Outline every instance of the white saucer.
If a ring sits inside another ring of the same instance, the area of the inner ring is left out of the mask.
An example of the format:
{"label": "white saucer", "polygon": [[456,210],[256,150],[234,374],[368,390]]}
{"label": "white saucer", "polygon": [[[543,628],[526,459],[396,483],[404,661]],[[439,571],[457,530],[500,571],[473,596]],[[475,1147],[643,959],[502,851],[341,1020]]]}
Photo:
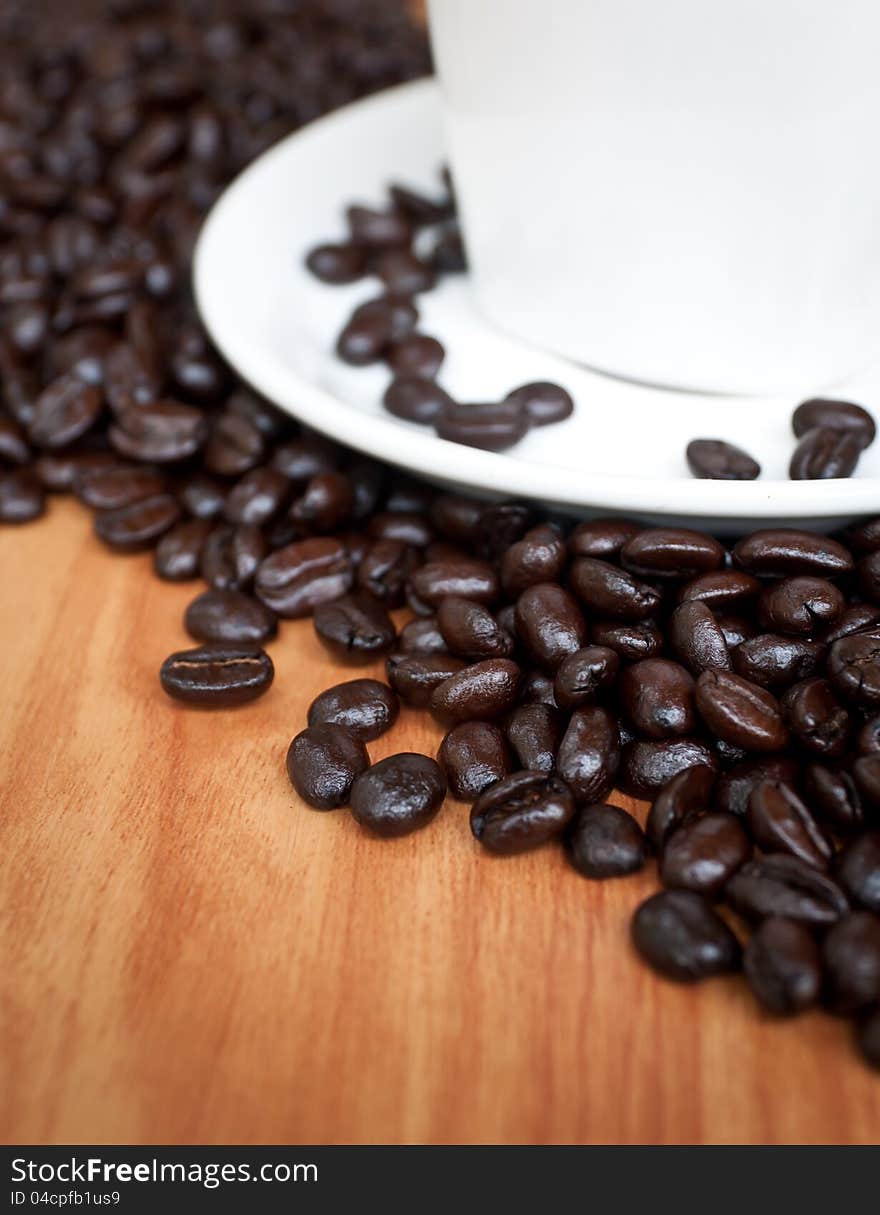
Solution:
{"label": "white saucer", "polygon": [[[333,356],[335,338],[354,305],[380,291],[377,279],[345,287],[324,286],[303,269],[303,255],[315,244],[341,237],[343,205],[353,200],[380,205],[388,182],[399,181],[436,194],[444,151],[437,85],[428,80],[393,88],[315,122],[265,153],[226,190],[209,215],[195,251],[195,292],[205,324],[225,357],[259,391],[308,425],[348,445],[429,478],[475,493],[531,498],[581,513],[621,513],[733,532],[770,523],[830,528],[854,516],[880,512],[880,439],[862,458],[856,478],[821,482],[791,482],[784,478],[794,442],[789,423],[795,400],[732,398],[660,391],[611,378],[531,348],[489,327],[475,307],[466,275],[453,276],[419,299],[420,329],[439,337],[448,350],[440,381],[461,400],[497,399],[524,381],[551,380],[567,386],[577,402],[576,415],[564,423],[534,430],[509,454],[488,453],[439,440],[430,429],[393,418],[380,405],[390,375],[383,366],[352,370]],[[744,447],[763,465],[763,478],[755,482],[704,481],[690,477],[684,459],[685,444],[693,437],[725,438]],[[865,404],[880,420],[880,367],[829,392]]]}

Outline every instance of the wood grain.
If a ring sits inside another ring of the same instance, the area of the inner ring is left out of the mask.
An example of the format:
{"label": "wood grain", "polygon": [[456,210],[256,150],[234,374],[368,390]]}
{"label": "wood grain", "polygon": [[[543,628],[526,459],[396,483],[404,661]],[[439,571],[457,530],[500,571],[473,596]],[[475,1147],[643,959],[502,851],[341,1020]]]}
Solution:
{"label": "wood grain", "polygon": [[[480,856],[469,835],[465,808],[452,802],[423,833],[394,842],[371,840],[342,812],[321,814],[298,804],[284,776],[284,754],[313,694],[337,677],[306,623],[287,626],[274,649],[278,680],[267,697],[246,709],[208,715],[168,702],[157,684],[158,664],[184,640],[179,618],[193,588],[162,585],[149,574],[149,558],[111,558],[91,536],[85,512],[71,502],[55,502],[48,521],[0,533],[0,812],[4,957],[2,1135],[5,1142],[270,1143],[876,1142],[880,1136],[880,1082],[853,1058],[846,1025],[817,1014],[784,1026],[761,1017],[739,981],[717,981],[693,991],[661,982],[635,961],[628,943],[628,917],[655,877],[592,885],[573,873],[554,849],[507,861]],[[371,746],[375,758],[399,749],[434,750],[440,734],[426,718],[406,713],[390,735]]]}

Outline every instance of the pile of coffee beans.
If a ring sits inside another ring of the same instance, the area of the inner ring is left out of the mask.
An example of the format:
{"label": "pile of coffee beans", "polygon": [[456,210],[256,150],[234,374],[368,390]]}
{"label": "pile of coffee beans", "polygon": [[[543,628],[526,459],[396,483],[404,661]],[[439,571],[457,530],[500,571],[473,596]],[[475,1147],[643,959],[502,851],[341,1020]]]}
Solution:
{"label": "pile of coffee beans", "polygon": [[[441,493],[304,431],[234,380],[200,330],[187,289],[187,261],[200,215],[229,175],[277,135],[342,100],[423,70],[427,50],[394,6],[384,3],[113,0],[91,21],[48,27],[38,6],[5,3],[0,10],[0,307],[0,520],[19,523],[40,514],[48,493],[70,490],[94,512],[96,535],[118,553],[151,549],[160,578],[205,581],[183,619],[195,645],[170,656],[161,668],[162,687],[187,705],[236,707],[268,691],[275,671],[266,650],[283,620],[309,616],[336,667],[386,660],[387,682],[361,677],[337,683],[315,699],[287,755],[288,774],[303,799],[322,811],[348,806],[359,823],[379,836],[399,836],[430,823],[448,792],[471,803],[472,836],[495,855],[558,845],[585,879],[609,879],[639,871],[655,856],[662,889],[638,909],[633,924],[634,947],[657,972],[684,982],[741,969],[763,1008],[784,1016],[818,1004],[854,1022],[863,1057],[880,1067],[880,518],[855,524],[839,537],[768,528],[730,545],[697,531],[611,519],[572,523],[516,502],[490,504]],[[431,712],[447,731],[436,758],[403,752],[372,765],[367,745],[393,727],[402,703]],[[434,340],[420,335],[400,366],[440,364]],[[644,823],[607,800],[615,788],[651,804]],[[821,411],[804,429],[840,432]]]}

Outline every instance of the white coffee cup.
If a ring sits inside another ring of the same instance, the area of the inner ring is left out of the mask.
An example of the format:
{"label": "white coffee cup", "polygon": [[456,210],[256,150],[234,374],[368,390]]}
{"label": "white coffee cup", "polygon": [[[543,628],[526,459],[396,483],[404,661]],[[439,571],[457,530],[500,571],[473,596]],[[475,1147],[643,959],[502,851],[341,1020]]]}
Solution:
{"label": "white coffee cup", "polygon": [[444,99],[449,149],[477,299],[489,319],[522,339],[610,373],[665,386],[744,394],[806,393],[825,388],[880,357],[880,3],[866,0],[429,0],[430,28]]}

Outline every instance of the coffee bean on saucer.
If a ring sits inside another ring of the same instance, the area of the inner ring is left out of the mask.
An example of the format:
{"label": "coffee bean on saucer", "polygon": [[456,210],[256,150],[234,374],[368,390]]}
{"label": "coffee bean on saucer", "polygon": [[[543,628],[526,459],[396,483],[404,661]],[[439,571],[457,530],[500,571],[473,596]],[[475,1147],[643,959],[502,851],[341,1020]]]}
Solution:
{"label": "coffee bean on saucer", "polygon": [[567,419],[574,412],[574,402],[570,394],[559,385],[549,382],[540,381],[522,385],[507,394],[506,400],[518,402],[524,407],[531,425],[538,426],[553,424]]}
{"label": "coffee bean on saucer", "polygon": [[274,667],[271,659],[259,646],[220,644],[208,645],[174,653],[161,666],[160,679],[164,690],[171,696],[188,704],[209,708],[222,708],[236,706],[249,702],[265,693],[271,685],[274,677]]}
{"label": "coffee bean on saucer", "polygon": [[861,437],[856,431],[818,427],[806,432],[800,440],[790,462],[789,475],[792,480],[806,480],[847,478],[854,472],[863,448]]}
{"label": "coffee bean on saucer", "polygon": [[527,433],[530,423],[528,413],[519,401],[507,401],[472,404],[452,404],[445,407],[434,421],[439,438],[488,451],[499,452],[506,450],[518,443]]}
{"label": "coffee bean on saucer", "polygon": [[437,815],[446,794],[446,780],[438,764],[428,757],[413,753],[400,753],[379,761],[356,778],[351,789],[351,810],[356,821],[375,834],[388,838],[398,837],[424,827]]}
{"label": "coffee bean on saucer", "polygon": [[335,244],[329,243],[317,246],[310,251],[306,258],[306,264],[311,273],[323,282],[331,284],[347,284],[359,280],[365,272],[367,259],[365,248],[352,242]]}
{"label": "coffee bean on saucer", "polygon": [[322,810],[332,810],[348,804],[355,779],[369,768],[369,758],[363,742],[341,725],[326,722],[309,726],[294,737],[288,749],[286,763],[289,779],[297,793],[312,807]]}
{"label": "coffee bean on saucer", "polygon": [[723,440],[711,439],[694,439],[688,445],[686,451],[687,464],[696,478],[726,480],[754,480],[760,476],[761,469],[759,464],[747,453],[740,448]]}
{"label": "coffee bean on saucer", "polygon": [[[423,334],[414,332],[391,344],[386,355],[386,361],[396,377],[413,377],[430,380],[436,376],[445,358],[445,348],[436,338]],[[392,413],[396,411],[387,406]]]}
{"label": "coffee bean on saucer", "polygon": [[817,398],[805,401],[797,407],[792,417],[792,426],[796,437],[801,438],[810,431],[818,428],[850,432],[858,438],[862,450],[873,443],[876,433],[876,426],[873,418],[865,409],[853,403],[830,399]]}
{"label": "coffee bean on saucer", "polygon": [[690,890],[668,890],[655,895],[641,904],[634,917],[632,927],[633,941],[638,952],[651,967],[666,977],[681,982],[693,982],[738,969],[741,955],[738,941],[725,922],[702,896]]}
{"label": "coffee bean on saucer", "polygon": [[453,400],[434,380],[415,374],[405,374],[396,376],[387,389],[383,398],[383,405],[389,413],[406,420],[426,424],[432,424],[438,420],[443,410],[454,404]]}
{"label": "coffee bean on saucer", "polygon": [[434,268],[407,249],[397,248],[390,248],[371,259],[371,271],[379,277],[389,293],[407,296],[430,290],[434,287],[436,279]]}
{"label": "coffee bean on saucer", "polygon": [[372,247],[403,246],[408,245],[412,234],[409,224],[400,212],[394,210],[384,211],[361,205],[352,205],[347,208],[346,215],[352,239],[356,244]]}

